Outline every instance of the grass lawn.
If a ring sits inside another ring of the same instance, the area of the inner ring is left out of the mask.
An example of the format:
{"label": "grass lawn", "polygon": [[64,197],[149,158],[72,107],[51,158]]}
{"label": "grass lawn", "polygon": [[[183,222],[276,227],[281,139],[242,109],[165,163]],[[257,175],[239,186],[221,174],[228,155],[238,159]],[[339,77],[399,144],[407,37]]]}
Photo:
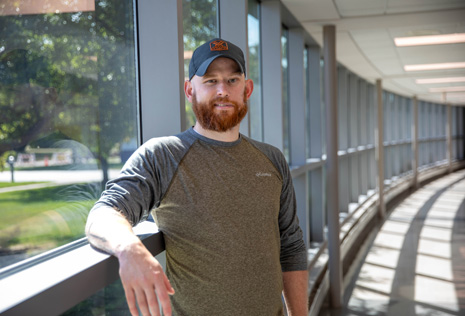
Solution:
{"label": "grass lawn", "polygon": [[0,223],[0,250],[7,250],[13,247],[22,249],[53,248],[83,236],[85,223],[88,212],[99,196],[99,184],[76,184],[29,190],[0,193],[0,215],[2,219]]}

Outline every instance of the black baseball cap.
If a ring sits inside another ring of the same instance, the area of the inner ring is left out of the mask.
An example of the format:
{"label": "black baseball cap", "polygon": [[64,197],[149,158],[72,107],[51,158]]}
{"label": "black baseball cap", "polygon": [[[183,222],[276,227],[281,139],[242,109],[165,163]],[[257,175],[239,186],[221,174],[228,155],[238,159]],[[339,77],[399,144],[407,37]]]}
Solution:
{"label": "black baseball cap", "polygon": [[208,68],[212,61],[219,57],[224,57],[229,58],[235,61],[239,65],[241,72],[245,74],[245,62],[244,55],[241,49],[235,45],[228,41],[219,38],[215,38],[203,44],[196,49],[193,54],[189,66],[189,80],[191,80],[194,75],[200,76],[204,76]]}

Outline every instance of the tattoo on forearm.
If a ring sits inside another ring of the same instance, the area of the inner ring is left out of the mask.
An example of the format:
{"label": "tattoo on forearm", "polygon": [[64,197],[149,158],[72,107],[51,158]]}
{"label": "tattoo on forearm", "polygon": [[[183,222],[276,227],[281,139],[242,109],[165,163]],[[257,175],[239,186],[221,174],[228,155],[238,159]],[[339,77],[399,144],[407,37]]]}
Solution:
{"label": "tattoo on forearm", "polygon": [[90,237],[92,238],[94,242],[92,243],[91,241],[91,245],[109,254],[113,255],[115,254],[113,250],[109,247],[108,242],[108,241],[105,237],[97,235],[90,233]]}

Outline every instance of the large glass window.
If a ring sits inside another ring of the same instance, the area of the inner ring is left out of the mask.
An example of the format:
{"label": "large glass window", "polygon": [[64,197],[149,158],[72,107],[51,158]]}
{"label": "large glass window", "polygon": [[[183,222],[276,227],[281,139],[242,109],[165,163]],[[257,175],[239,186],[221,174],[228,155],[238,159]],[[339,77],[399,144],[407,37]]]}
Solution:
{"label": "large glass window", "polygon": [[261,59],[260,40],[260,26],[259,5],[258,1],[248,1],[248,39],[249,59],[248,78],[253,80],[254,84],[254,91],[249,101],[250,129],[250,133],[251,137],[259,141],[263,141],[263,112],[261,90],[261,64],[260,57]]}
{"label": "large glass window", "polygon": [[[189,65],[194,49],[213,38],[218,37],[217,0],[183,0],[183,22],[184,58],[184,69],[185,79],[189,79]],[[189,128],[195,124],[195,116],[193,112],[191,103],[186,99],[186,124],[185,128]]]}
{"label": "large glass window", "polygon": [[134,21],[134,1],[67,1],[53,0],[36,2],[5,0],[0,7],[0,128],[0,264],[0,268],[82,237],[88,212],[100,195],[103,183],[116,174],[138,143]]}

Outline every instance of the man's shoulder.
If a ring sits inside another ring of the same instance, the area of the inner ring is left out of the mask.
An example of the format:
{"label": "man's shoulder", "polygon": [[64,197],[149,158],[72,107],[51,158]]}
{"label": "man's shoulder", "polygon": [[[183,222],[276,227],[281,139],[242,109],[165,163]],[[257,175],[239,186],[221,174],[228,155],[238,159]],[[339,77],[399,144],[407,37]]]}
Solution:
{"label": "man's shoulder", "polygon": [[249,143],[268,157],[273,160],[277,160],[280,161],[285,160],[284,156],[280,149],[270,144],[252,139],[248,137],[242,135],[243,138]]}
{"label": "man's shoulder", "polygon": [[270,144],[252,139],[247,137],[243,136],[245,140],[262,153],[275,167],[279,171],[283,177],[287,177],[289,173],[289,167],[284,155],[281,150],[274,146]]}
{"label": "man's shoulder", "polygon": [[189,130],[180,133],[175,135],[169,136],[154,137],[145,142],[141,147],[145,149],[156,151],[156,150],[173,149],[184,149],[189,147],[195,142],[195,138],[192,135]]}

